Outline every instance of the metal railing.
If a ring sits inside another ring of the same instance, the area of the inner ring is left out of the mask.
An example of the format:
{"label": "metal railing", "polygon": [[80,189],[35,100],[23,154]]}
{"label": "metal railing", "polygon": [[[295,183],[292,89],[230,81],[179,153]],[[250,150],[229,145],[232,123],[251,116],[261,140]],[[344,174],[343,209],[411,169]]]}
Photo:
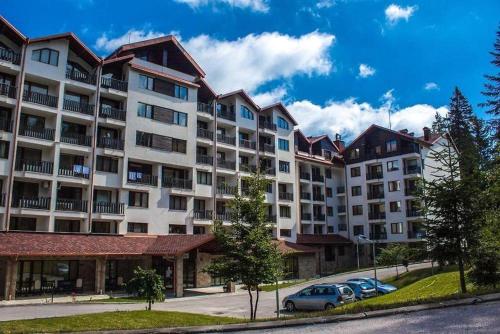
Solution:
{"label": "metal railing", "polygon": [[311,198],[311,193],[307,192],[301,192],[300,195],[300,199],[306,200],[310,200]]}
{"label": "metal railing", "polygon": [[157,186],[158,184],[158,176],[146,174],[139,172],[130,172],[129,170],[127,177],[127,181],[128,183],[137,184],[142,184],[146,185]]}
{"label": "metal railing", "polygon": [[405,175],[412,174],[420,174],[422,170],[420,166],[407,166],[406,168],[405,166],[404,173]]}
{"label": "metal railing", "polygon": [[424,239],[426,236],[426,232],[424,231],[408,231],[407,234],[409,239]]}
{"label": "metal railing", "polygon": [[118,150],[123,150],[124,148],[124,141],[120,139],[111,138],[105,137],[99,137],[97,145],[101,148],[106,148]]}
{"label": "metal railing", "polygon": [[313,200],[316,201],[323,201],[325,200],[325,196],[322,194],[313,194]]}
{"label": "metal railing", "polygon": [[221,134],[217,134],[217,142],[218,142],[226,144],[235,146],[236,144],[236,138],[234,137],[226,136]]}
{"label": "metal railing", "polygon": [[2,47],[0,47],[0,60],[1,60],[13,63],[13,64],[18,65],[20,64],[21,56],[20,54]]}
{"label": "metal railing", "polygon": [[367,198],[368,200],[377,199],[383,199],[384,197],[384,191],[374,191],[372,192],[368,192],[367,194]]}
{"label": "metal railing", "polygon": [[211,140],[213,140],[213,131],[212,131],[205,129],[201,128],[197,128],[197,135],[199,138],[203,138]]}
{"label": "metal railing", "polygon": [[224,111],[222,110],[218,110],[217,113],[217,117],[228,120],[233,121],[237,120],[236,119],[235,112],[227,111],[229,110]]}
{"label": "metal railing", "polygon": [[339,205],[337,208],[337,213],[341,214],[346,213],[346,206],[344,205]]}
{"label": "metal railing", "polygon": [[93,212],[95,213],[114,214],[118,214],[123,215],[124,213],[124,207],[125,207],[124,203],[104,202],[94,202],[93,205]]}
{"label": "metal railing", "polygon": [[369,212],[369,214],[368,215],[370,220],[386,219],[386,215],[385,212]]}
{"label": "metal railing", "polygon": [[21,159],[16,161],[15,167],[16,171],[31,172],[47,174],[52,174],[53,172],[53,162],[47,161],[43,161],[27,160]]}
{"label": "metal railing", "polygon": [[259,145],[259,151],[264,152],[275,153],[275,145],[262,143],[260,144]]}
{"label": "metal railing", "polygon": [[418,188],[416,187],[405,187],[405,196],[416,196],[418,192]]}
{"label": "metal railing", "polygon": [[239,170],[243,172],[252,173],[256,173],[257,169],[256,165],[242,164],[239,165]]}
{"label": "metal railing", "polygon": [[8,119],[3,118],[1,119],[0,120],[0,131],[11,132],[12,132],[13,125],[13,121]]}
{"label": "metal railing", "polygon": [[16,87],[2,83],[0,83],[0,95],[6,96],[10,98],[16,98]]}
{"label": "metal railing", "polygon": [[276,169],[274,168],[261,168],[262,173],[266,175],[272,175],[272,176],[276,175]]}
{"label": "metal railing", "polygon": [[53,95],[37,93],[38,92],[31,92],[27,90],[25,90],[23,94],[23,101],[37,104],[44,105],[50,107],[57,108],[58,104],[58,97]]}
{"label": "metal railing", "polygon": [[196,220],[211,220],[213,217],[213,211],[209,210],[194,210],[193,213],[193,218]]}
{"label": "metal railing", "polygon": [[337,194],[345,194],[345,187],[337,187]]}
{"label": "metal railing", "polygon": [[347,224],[338,224],[338,231],[347,231]]}
{"label": "metal railing", "polygon": [[383,172],[370,172],[366,174],[366,180],[381,179],[383,178]]}
{"label": "metal railing", "polygon": [[230,212],[226,212],[224,213],[216,213],[215,215],[215,219],[221,221],[230,221],[231,219],[231,214]]}
{"label": "metal railing", "polygon": [[322,175],[317,175],[313,174],[312,177],[312,181],[319,182],[324,182],[324,176]]}
{"label": "metal railing", "polygon": [[169,188],[183,189],[187,189],[191,190],[192,188],[192,180],[181,178],[168,177],[164,176],[163,178],[162,176],[162,187]]}
{"label": "metal railing", "polygon": [[17,198],[13,199],[12,203],[12,207],[19,208],[36,209],[45,210],[49,210],[50,208],[50,204],[51,198],[49,197],[36,197],[30,198],[20,197],[22,198]]}
{"label": "metal railing", "polygon": [[244,139],[240,139],[239,141],[239,145],[240,147],[255,150],[256,148],[256,142],[254,141]]}
{"label": "metal railing", "polygon": [[203,102],[198,102],[197,105],[197,111],[202,113],[206,113],[210,115],[213,115],[213,109],[211,104],[201,103]]}
{"label": "metal railing", "polygon": [[6,203],[6,193],[2,193],[0,196],[0,207],[4,207]]}
{"label": "metal railing", "polygon": [[369,234],[369,238],[372,240],[383,240],[387,239],[387,232],[370,232]]}
{"label": "metal railing", "polygon": [[96,83],[96,75],[92,74],[79,72],[80,71],[67,70],[66,73],[66,78],[84,83],[90,84],[91,85],[95,85]]}
{"label": "metal railing", "polygon": [[202,155],[197,155],[196,157],[196,161],[198,164],[213,165],[213,158],[212,156]]}
{"label": "metal railing", "polygon": [[220,195],[236,195],[238,191],[238,187],[237,186],[223,185],[218,185],[216,188],[216,193]]}
{"label": "metal railing", "polygon": [[19,135],[22,136],[32,137],[34,138],[47,140],[51,140],[53,141],[55,137],[55,129],[41,128],[37,127],[21,126],[19,129]]}
{"label": "metal railing", "polygon": [[233,161],[225,160],[221,159],[217,159],[217,167],[227,169],[235,170],[236,168],[236,163]]}
{"label": "metal railing", "polygon": [[103,118],[109,118],[121,121],[126,121],[126,110],[118,109],[113,107],[101,105],[99,113],[99,116]]}
{"label": "metal railing", "polygon": [[423,216],[423,213],[421,209],[417,209],[411,208],[406,210],[406,217],[419,217]]}
{"label": "metal railing", "polygon": [[63,109],[67,111],[77,112],[80,113],[88,115],[93,115],[94,113],[94,105],[82,102],[79,102],[67,99],[64,99],[63,104]]}
{"label": "metal railing", "polygon": [[86,200],[70,199],[59,199],[59,197],[56,201],[56,210],[58,211],[62,211],[83,212],[87,212],[88,205],[88,201]]}
{"label": "metal railing", "polygon": [[279,195],[279,200],[293,201],[293,193],[284,192],[280,192]]}
{"label": "metal railing", "polygon": [[314,221],[325,221],[326,219],[326,218],[325,214],[315,214],[314,217]]}
{"label": "metal railing", "polygon": [[269,222],[273,224],[276,224],[277,222],[277,216],[275,215],[266,215],[265,219]]}
{"label": "metal railing", "polygon": [[311,221],[312,217],[311,213],[301,213],[301,220],[310,221]]}
{"label": "metal railing", "polygon": [[274,131],[278,130],[276,124],[272,123],[273,122],[263,121],[259,120],[259,128],[264,129],[268,129]]}
{"label": "metal railing", "polygon": [[311,178],[309,173],[301,172],[300,175],[300,179],[306,180],[310,180]]}
{"label": "metal railing", "polygon": [[125,92],[129,91],[128,90],[128,83],[129,82],[125,81],[103,76],[102,78],[101,76],[101,87],[105,88],[109,88]]}
{"label": "metal railing", "polygon": [[65,132],[67,133],[61,133],[61,136],[60,141],[63,143],[74,144],[72,145],[89,146],[90,148],[92,141],[92,137],[90,136],[73,133],[69,133]]}
{"label": "metal railing", "polygon": [[75,177],[89,179],[90,175],[90,168],[86,166],[80,165],[75,165],[71,166],[60,166],[58,170],[58,175],[62,176],[71,177]]}

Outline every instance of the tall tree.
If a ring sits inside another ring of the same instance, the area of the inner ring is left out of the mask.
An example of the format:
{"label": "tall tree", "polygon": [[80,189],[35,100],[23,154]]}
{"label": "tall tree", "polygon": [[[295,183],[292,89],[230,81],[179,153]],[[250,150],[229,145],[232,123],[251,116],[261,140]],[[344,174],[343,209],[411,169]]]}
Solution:
{"label": "tall tree", "polygon": [[494,50],[490,52],[493,58],[490,63],[496,67],[497,73],[489,75],[484,75],[487,81],[484,85],[484,89],[482,93],[486,98],[486,101],[480,104],[480,106],[486,108],[486,112],[492,115],[492,125],[496,134],[496,140],[498,141],[500,138],[500,26],[499,26],[496,33],[496,39],[494,43]]}
{"label": "tall tree", "polygon": [[[206,270],[209,274],[222,277],[229,281],[241,281],[247,289],[250,305],[250,320],[256,319],[259,297],[259,285],[274,283],[281,270],[283,260],[281,254],[272,239],[272,230],[265,213],[264,193],[268,181],[257,174],[247,179],[247,188],[245,192],[245,196],[237,195],[229,204],[231,212],[231,226],[227,228],[222,226],[222,222],[218,221],[214,224],[214,233],[223,255],[212,262]],[[257,294],[254,301],[253,290]]]}

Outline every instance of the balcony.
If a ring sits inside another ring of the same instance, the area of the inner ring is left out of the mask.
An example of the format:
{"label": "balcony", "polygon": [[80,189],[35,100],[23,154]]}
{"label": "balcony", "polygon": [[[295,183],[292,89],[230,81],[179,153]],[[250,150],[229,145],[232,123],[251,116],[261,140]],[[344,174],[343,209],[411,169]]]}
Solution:
{"label": "balcony", "polygon": [[235,113],[227,110],[218,110],[217,113],[217,117],[224,119],[229,120],[234,122],[236,120]]}
{"label": "balcony", "polygon": [[49,197],[35,197],[33,198],[17,198],[13,199],[12,203],[12,207],[17,208],[32,209],[45,210],[49,210],[50,208],[50,204],[51,198]]}
{"label": "balcony", "polygon": [[217,159],[217,167],[226,169],[235,170],[236,168],[236,163],[233,161],[225,160],[221,159]]}
{"label": "balcony", "polygon": [[317,182],[324,182],[324,176],[322,175],[317,175],[313,174],[312,177],[312,181]]}
{"label": "balcony", "polygon": [[90,168],[86,166],[80,165],[74,165],[72,166],[60,166],[58,170],[58,174],[59,176],[70,177],[89,179],[90,175]]}
{"label": "balcony", "polygon": [[153,175],[145,174],[141,172],[128,172],[127,178],[127,182],[133,184],[156,186],[158,185],[158,176]]}
{"label": "balcony", "polygon": [[279,200],[292,201],[293,201],[293,193],[284,192],[280,192],[279,195]]}
{"label": "balcony", "polygon": [[53,141],[55,137],[55,130],[53,129],[34,127],[25,126],[21,126],[19,129],[19,135],[22,136],[30,137],[40,139]]}
{"label": "balcony", "polygon": [[59,211],[83,212],[87,212],[88,205],[87,204],[87,200],[69,199],[57,199],[56,202],[56,210]]}
{"label": "balcony", "polygon": [[123,150],[124,148],[124,141],[120,139],[117,139],[105,137],[100,137],[98,140],[97,146],[101,148],[104,148],[118,150]]}
{"label": "balcony", "polygon": [[309,181],[310,179],[311,178],[309,173],[301,172],[300,174],[300,178],[301,180],[305,180]]}
{"label": "balcony", "polygon": [[242,148],[250,149],[255,150],[256,148],[256,143],[257,142],[244,139],[240,139],[239,142],[239,146]]}
{"label": "balcony", "polygon": [[73,144],[73,145],[86,146],[90,147],[92,143],[92,138],[93,137],[84,135],[72,133],[61,133],[61,137],[60,140],[62,143]]}
{"label": "balcony", "polygon": [[47,161],[39,161],[21,160],[17,160],[15,166],[15,171],[30,172],[48,174],[52,174],[53,172],[53,162]]}
{"label": "balcony", "polygon": [[4,207],[6,202],[6,193],[1,193],[0,196],[0,207]]}
{"label": "balcony", "polygon": [[345,187],[337,187],[337,194],[345,194]]}
{"label": "balcony", "polygon": [[196,220],[211,220],[213,217],[213,211],[209,210],[194,210],[193,213],[193,218]]}
{"label": "balcony", "polygon": [[405,187],[405,196],[416,196],[418,193],[418,188],[416,187]]}
{"label": "balcony", "polygon": [[238,191],[238,187],[237,186],[223,185],[218,185],[216,189],[216,193],[220,195],[236,195]]}
{"label": "balcony", "polygon": [[1,119],[0,120],[0,131],[11,132],[12,132],[13,125],[13,121],[12,121],[8,119],[3,118]]}
{"label": "balcony", "polygon": [[197,105],[197,111],[201,113],[209,114],[209,115],[213,116],[213,110],[212,105],[200,102],[198,102]]}
{"label": "balcony", "polygon": [[311,213],[301,213],[301,220],[306,221],[311,221],[312,217]]}
{"label": "balcony", "polygon": [[259,120],[259,128],[262,129],[266,129],[274,131],[277,131],[277,127],[276,124],[272,123],[273,122],[263,121]]}
{"label": "balcony", "polygon": [[259,151],[263,152],[274,153],[275,153],[275,145],[270,144],[266,144],[264,143],[259,145]]}
{"label": "balcony", "polygon": [[197,137],[206,139],[213,140],[213,132],[206,129],[200,128],[198,128],[197,131]]}
{"label": "balcony", "polygon": [[229,212],[225,212],[223,213],[216,213],[215,218],[216,220],[223,221],[230,221],[231,219],[231,213]]}
{"label": "balcony", "polygon": [[181,178],[167,177],[163,177],[162,180],[162,187],[166,188],[183,189],[192,190],[192,180]]}
{"label": "balcony", "polygon": [[326,220],[326,216],[323,214],[315,214],[314,217],[314,221],[324,221]]}
{"label": "balcony", "polygon": [[421,209],[410,208],[406,210],[406,217],[422,217],[423,215],[423,213]]}
{"label": "balcony", "polygon": [[303,200],[310,200],[311,198],[311,193],[307,192],[301,192],[300,195],[300,199]]}
{"label": "balcony", "polygon": [[261,172],[266,175],[275,176],[276,174],[276,169],[271,167],[267,168],[265,168],[261,167]]}
{"label": "balcony", "polygon": [[91,85],[95,85],[96,83],[96,76],[93,74],[84,73],[77,71],[73,71],[69,70],[67,71],[66,72],[66,78],[69,79],[77,81]]}
{"label": "balcony", "polygon": [[256,173],[257,169],[256,165],[244,164],[240,164],[239,166],[239,170],[243,172],[252,173]]}
{"label": "balcony", "polygon": [[382,179],[383,177],[383,172],[368,172],[366,175],[366,180]]}
{"label": "balcony", "polygon": [[346,212],[346,206],[344,205],[341,205],[337,206],[337,213],[340,214],[345,214]]}
{"label": "balcony", "polygon": [[64,99],[63,105],[63,109],[67,111],[76,112],[88,115],[94,115],[94,105],[89,104],[87,103],[79,102],[67,99]]}
{"label": "balcony", "polygon": [[368,214],[370,220],[381,220],[386,218],[386,216],[385,212],[369,212],[369,216]]}
{"label": "balcony", "polygon": [[343,224],[338,224],[338,231],[347,231],[347,224],[341,223]]}
{"label": "balcony", "polygon": [[422,170],[420,166],[406,166],[404,170],[404,174],[406,175],[413,174],[421,174]]}
{"label": "balcony", "polygon": [[277,216],[275,215],[266,215],[265,218],[267,221],[273,224],[276,224],[277,222]]}
{"label": "balcony", "polygon": [[123,215],[124,213],[124,207],[125,207],[124,203],[102,202],[94,202],[93,205],[93,213],[110,214],[116,214]]}
{"label": "balcony", "polygon": [[325,196],[322,194],[313,194],[313,200],[316,201],[323,201],[325,200]]}
{"label": "balcony", "polygon": [[0,84],[0,95],[9,97],[10,98],[15,99],[16,97],[16,87],[9,85],[1,83]]}
{"label": "balcony", "polygon": [[209,165],[213,165],[213,157],[205,155],[197,155],[196,158],[196,162],[199,164]]}
{"label": "balcony", "polygon": [[236,145],[236,138],[234,137],[226,136],[221,134],[217,134],[217,142],[226,144],[234,146]]}
{"label": "balcony", "polygon": [[368,200],[379,199],[384,199],[384,191],[375,191],[371,192],[368,192],[367,194],[367,198]]}
{"label": "balcony", "polygon": [[408,231],[407,233],[408,239],[424,239],[426,236],[426,232],[424,231]]}
{"label": "balcony", "polygon": [[387,232],[370,232],[369,235],[369,239],[372,240],[386,240],[387,238]]}
{"label": "balcony", "polygon": [[101,87],[104,88],[110,88],[116,90],[122,91],[123,92],[127,92],[128,90],[128,82],[108,77],[101,77]]}
{"label": "balcony", "polygon": [[25,90],[23,94],[23,101],[33,103],[50,107],[55,108],[57,108],[58,104],[58,100],[57,96],[56,96],[34,92],[30,92],[26,90]]}
{"label": "balcony", "polygon": [[9,50],[5,48],[0,47],[0,60],[4,61],[9,62],[16,65],[20,65],[21,56],[20,54],[13,51]]}
{"label": "balcony", "polygon": [[126,110],[119,109],[108,106],[105,106],[101,105],[99,112],[99,116],[103,118],[108,118],[120,121],[126,121]]}

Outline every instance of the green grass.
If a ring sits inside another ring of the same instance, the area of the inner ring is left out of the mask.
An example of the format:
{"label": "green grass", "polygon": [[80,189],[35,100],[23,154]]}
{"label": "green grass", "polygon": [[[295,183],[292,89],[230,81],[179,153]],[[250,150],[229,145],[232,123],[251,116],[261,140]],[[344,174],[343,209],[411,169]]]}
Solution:
{"label": "green grass", "polygon": [[[278,289],[288,288],[289,287],[304,283],[308,281],[307,279],[302,279],[300,280],[296,280],[285,282],[279,283],[278,285]],[[276,284],[270,284],[268,285],[263,285],[259,287],[260,291],[270,292],[271,291],[275,291],[277,288]]]}
{"label": "green grass", "polygon": [[398,279],[396,275],[387,279],[383,280],[384,282],[395,286],[400,289],[408,285],[435,274],[453,271],[457,271],[456,266],[451,266],[443,268],[440,272],[437,267],[431,268],[425,268],[412,271],[408,272],[401,272]]}
{"label": "green grass", "polygon": [[112,297],[105,299],[95,299],[87,301],[82,301],[79,303],[146,303],[146,299],[139,297],[131,296],[127,296],[129,297]]}
{"label": "green grass", "polygon": [[13,333],[48,333],[67,332],[130,329],[166,328],[173,327],[211,325],[231,324],[244,322],[244,319],[239,319],[227,317],[210,316],[201,314],[196,314],[177,312],[147,311],[130,311],[126,312],[111,312],[63,317],[14,321],[0,322],[0,333],[8,334]]}

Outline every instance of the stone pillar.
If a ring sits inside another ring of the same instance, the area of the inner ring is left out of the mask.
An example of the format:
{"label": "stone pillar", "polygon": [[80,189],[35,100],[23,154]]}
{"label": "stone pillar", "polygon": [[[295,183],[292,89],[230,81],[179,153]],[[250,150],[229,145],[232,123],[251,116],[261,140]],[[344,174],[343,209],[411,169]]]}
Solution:
{"label": "stone pillar", "polygon": [[96,260],[95,277],[95,285],[96,293],[99,294],[104,294],[105,292],[105,288],[106,266],[106,260],[103,258],[97,258]]}
{"label": "stone pillar", "polygon": [[175,297],[183,297],[183,289],[184,291],[183,282],[183,257],[182,255],[175,258],[175,268],[174,287],[174,291]]}
{"label": "stone pillar", "polygon": [[6,262],[6,269],[5,288],[4,297],[5,295],[5,300],[15,300],[16,294],[17,275],[17,271],[18,261],[12,259],[8,259]]}

